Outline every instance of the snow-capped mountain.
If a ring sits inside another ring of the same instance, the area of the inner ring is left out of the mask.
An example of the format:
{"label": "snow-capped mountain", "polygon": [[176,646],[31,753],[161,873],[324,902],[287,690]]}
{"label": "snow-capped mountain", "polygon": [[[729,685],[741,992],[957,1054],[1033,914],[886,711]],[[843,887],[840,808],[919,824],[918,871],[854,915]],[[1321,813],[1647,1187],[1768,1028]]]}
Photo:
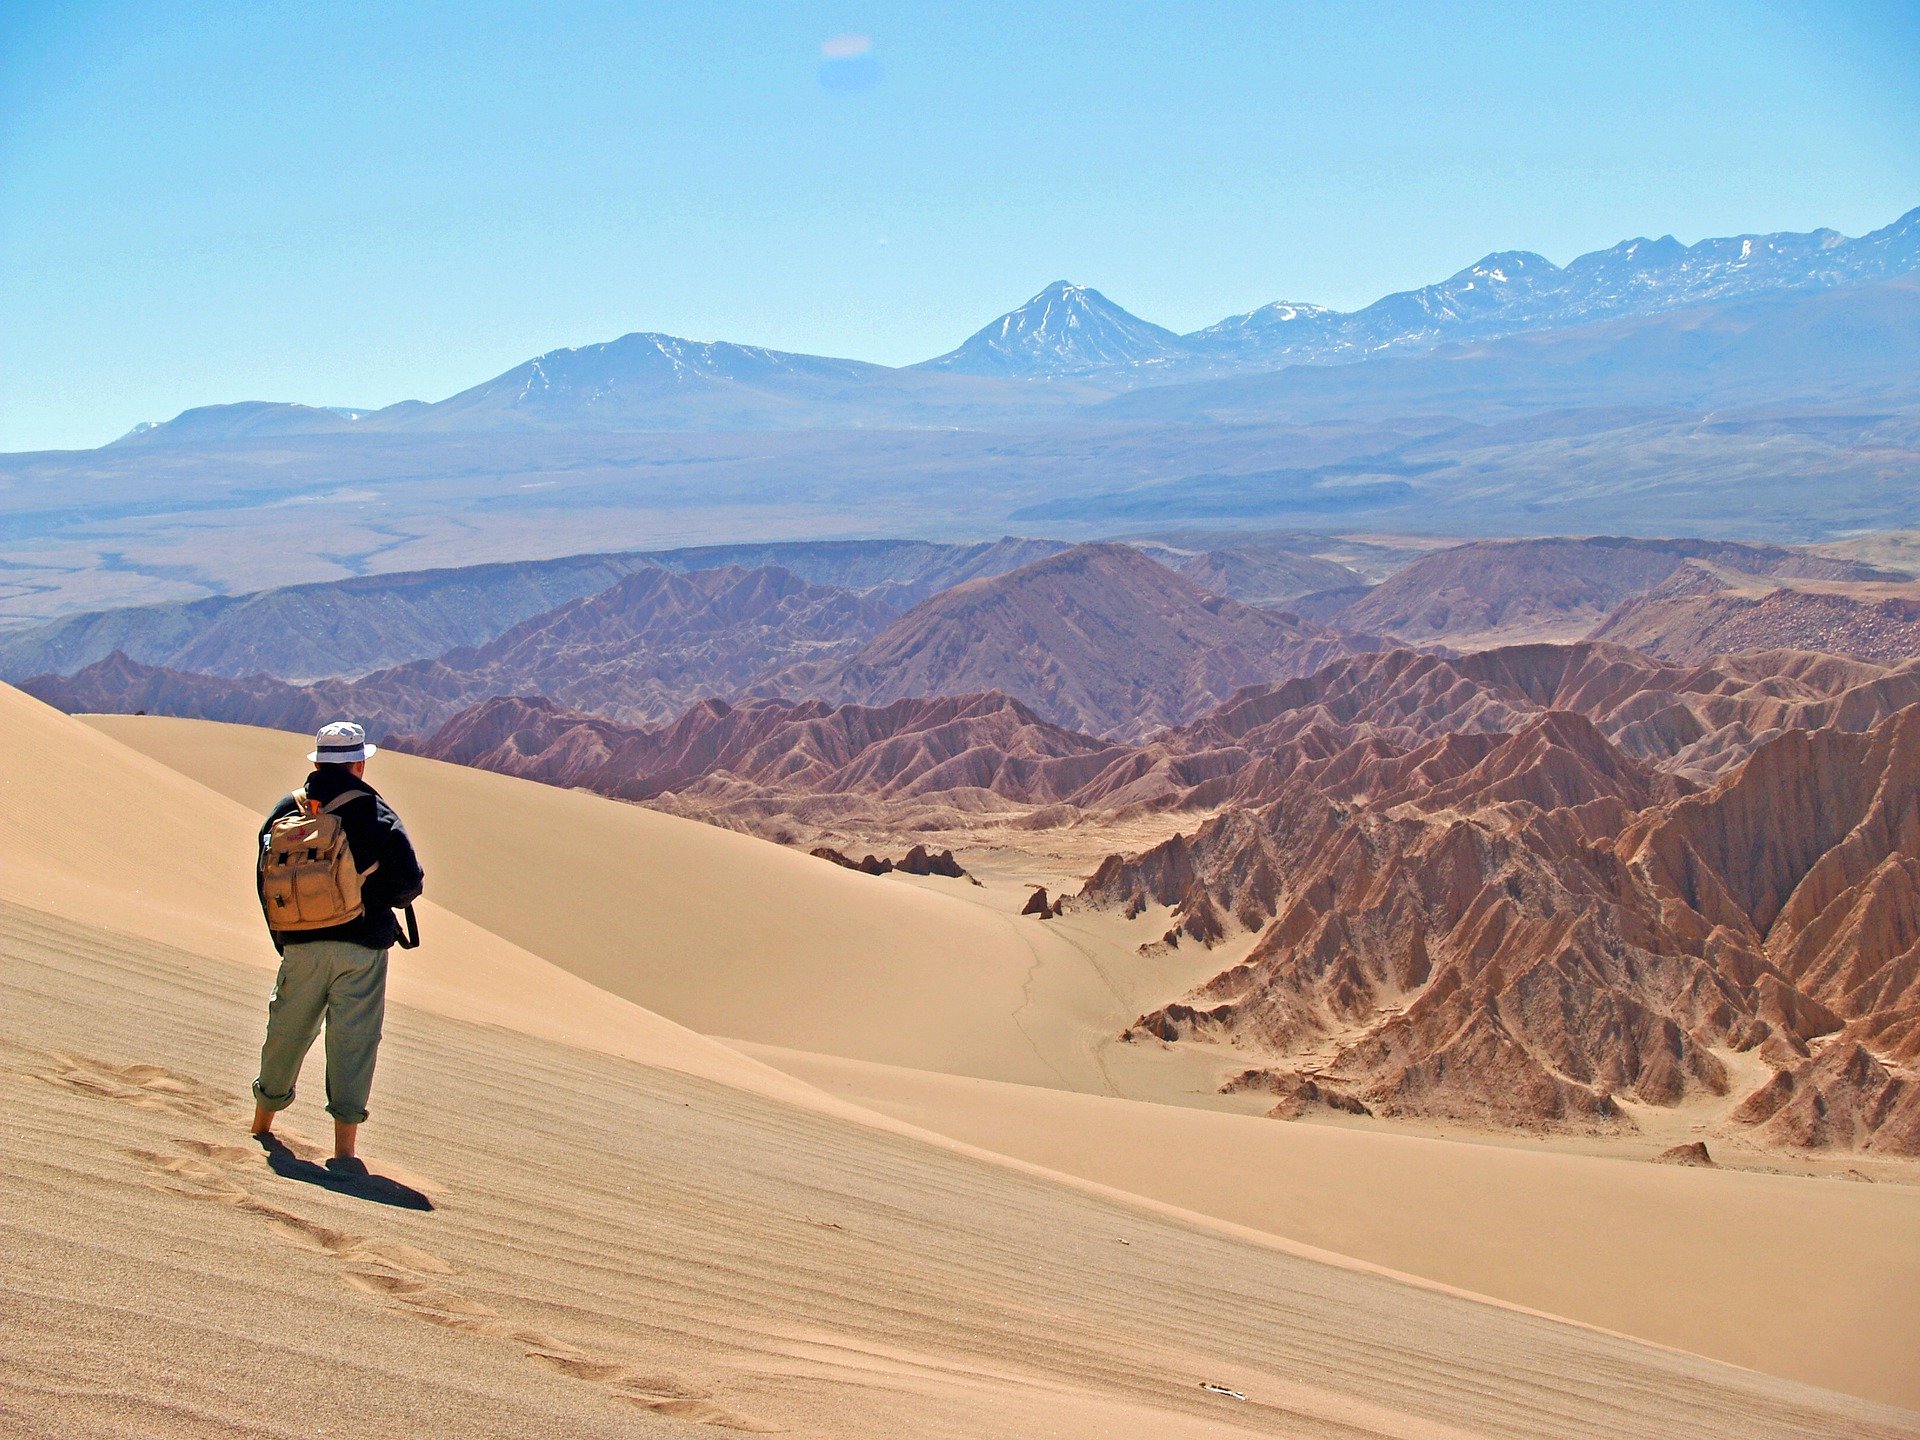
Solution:
{"label": "snow-capped mountain", "polygon": [[1093,289],[1061,280],[1047,286],[1022,306],[1000,317],[951,351],[911,368],[954,373],[1015,378],[1064,376],[1123,371],[1187,358],[1190,349],[1172,332],[1136,317]]}
{"label": "snow-capped mountain", "polygon": [[1297,364],[1341,363],[1384,352],[1407,353],[1446,344],[1649,314],[1703,302],[1830,288],[1920,272],[1920,209],[1886,227],[1854,240],[1830,229],[1706,239],[1688,247],[1670,236],[1634,239],[1575,258],[1563,267],[1527,250],[1495,252],[1436,284],[1391,294],[1353,313],[1296,301],[1276,302],[1185,335],[1176,335],[1122,309],[1095,290],[1060,280],[978,332],[957,348],[915,368],[1014,378],[1074,377],[1133,385]]}
{"label": "snow-capped mountain", "polygon": [[1707,239],[1687,247],[1670,236],[1634,239],[1575,258],[1563,268],[1530,251],[1497,252],[1435,285],[1389,295],[1358,311],[1345,313],[1299,305],[1270,305],[1182,337],[1191,352],[1205,361],[1254,369],[1301,363],[1335,363],[1385,351],[1411,351],[1444,344],[1649,314],[1704,302],[1836,287],[1920,272],[1920,209],[1886,227],[1854,240],[1831,230]]}
{"label": "snow-capped mountain", "polygon": [[356,419],[370,412],[279,402],[246,401],[191,408],[167,422],[141,422],[111,444],[217,444],[231,441],[269,439],[282,436],[340,433],[351,429]]}
{"label": "snow-capped mountain", "polygon": [[782,429],[836,426],[963,424],[1015,410],[1055,410],[1072,402],[1072,396],[1038,396],[1031,386],[968,374],[941,374],[724,342],[695,341],[658,333],[634,333],[606,343],[549,352],[436,404],[390,419],[393,427],[411,430],[562,429],[584,431],[670,429]]}
{"label": "snow-capped mountain", "polygon": [[854,385],[889,374],[886,367],[850,360],[811,356],[724,342],[699,342],[657,333],[632,333],[609,342],[549,352],[435,405],[440,418],[582,424],[592,427],[617,426],[668,399],[682,405],[707,393],[718,399],[725,393],[743,389],[761,394]]}
{"label": "snow-capped mountain", "polygon": [[549,352],[436,404],[409,400],[380,411],[253,402],[196,408],[163,424],[138,426],[118,444],[218,443],[350,431],[486,431],[498,428],[609,431],[949,426],[1056,415],[1103,400],[1105,391],[1259,374],[1297,365],[1326,365],[1659,314],[1689,306],[1840,289],[1920,274],[1920,208],[1855,240],[1830,229],[1709,239],[1687,246],[1670,237],[1634,239],[1575,258],[1563,267],[1531,251],[1498,251],[1436,284],[1391,294],[1353,313],[1297,302],[1276,302],[1182,336],[1135,316],[1092,289],[1058,280],[942,356],[904,368],[652,333],[633,333],[605,343]]}

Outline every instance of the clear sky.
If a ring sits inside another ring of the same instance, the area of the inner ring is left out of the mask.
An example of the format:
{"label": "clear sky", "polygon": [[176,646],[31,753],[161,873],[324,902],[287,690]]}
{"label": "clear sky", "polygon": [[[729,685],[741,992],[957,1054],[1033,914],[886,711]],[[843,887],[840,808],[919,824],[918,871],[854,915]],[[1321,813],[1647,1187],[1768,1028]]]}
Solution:
{"label": "clear sky", "polygon": [[319,0],[40,6],[13,0],[0,16],[0,449],[92,445],[195,404],[251,398],[368,405],[445,396],[543,351],[647,329],[904,364],[940,352],[1057,277],[1093,285],[1144,317],[1183,331],[1281,297],[1352,307],[1447,275],[1492,249],[1531,248],[1558,262],[1636,234],[1714,235],[1829,225],[1855,235],[1920,204],[1920,5],[1893,3],[1432,4],[1258,3],[696,4],[330,4]]}

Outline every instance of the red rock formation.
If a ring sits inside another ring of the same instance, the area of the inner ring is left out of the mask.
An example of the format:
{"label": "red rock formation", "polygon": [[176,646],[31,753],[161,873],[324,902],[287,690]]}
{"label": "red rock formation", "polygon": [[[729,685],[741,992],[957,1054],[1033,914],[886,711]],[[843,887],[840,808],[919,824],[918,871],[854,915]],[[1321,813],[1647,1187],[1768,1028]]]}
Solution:
{"label": "red rock formation", "polygon": [[1843,1040],[1824,1047],[1818,1057],[1776,1072],[1770,1081],[1746,1099],[1734,1113],[1736,1121],[1756,1127],[1760,1135],[1772,1143],[1797,1147],[1857,1149],[1910,1156],[1920,1155],[1920,1074],[1893,1069],[1860,1044]]}
{"label": "red rock formation", "polygon": [[1893,666],[1920,656],[1920,584],[1834,581],[1806,585],[1722,572],[1689,563],[1656,589],[1617,608],[1592,632],[1595,639],[1631,646],[1672,663],[1696,664],[1722,654],[1792,648],[1846,656]]}
{"label": "red rock formation", "polygon": [[845,868],[876,876],[896,872],[921,876],[940,876],[950,878],[968,878],[968,873],[957,861],[950,849],[931,854],[924,845],[915,845],[899,861],[868,854],[857,862],[833,847],[815,847],[810,854]]}
{"label": "red rock formation", "polygon": [[1027,801],[1062,800],[1118,753],[1119,748],[1048,724],[1005,695],[981,695],[899,701],[884,707],[831,707],[820,701],[701,702],[668,725],[650,731],[621,726],[530,699],[502,698],[464,712],[429,738],[401,742],[420,753],[631,799],[745,783],[768,793],[810,797],[856,794],[894,798],[973,791]]}
{"label": "red rock formation", "polygon": [[[1892,668],[1795,651],[1721,657],[1706,666],[1672,666],[1620,646],[1585,642],[1572,645],[1520,645],[1451,658],[1400,649],[1350,657],[1307,677],[1246,689],[1207,716],[1156,737],[1139,758],[1102,778],[1106,799],[1149,803],[1186,783],[1195,803],[1253,802],[1301,766],[1328,769],[1356,765],[1372,784],[1385,779],[1372,763],[1382,753],[1406,753],[1439,736],[1514,732],[1549,709],[1581,714],[1626,754],[1680,777],[1710,781],[1772,736],[1793,728],[1867,729],[1901,707],[1920,702],[1920,665]],[[1364,742],[1371,752],[1345,753]]]}
{"label": "red rock formation", "polygon": [[1083,890],[1087,901],[1129,909],[1208,898],[1262,934],[1244,961],[1136,1023],[1145,1034],[1231,1043],[1274,1058],[1325,1053],[1315,1077],[1355,1093],[1380,1112],[1496,1124],[1599,1129],[1628,1123],[1614,1097],[1655,1105],[1727,1090],[1727,1071],[1713,1050],[1759,1050],[1781,1073],[1734,1113],[1784,1143],[1849,1145],[1920,1154],[1913,1126],[1920,1010],[1920,705],[1889,717],[1868,733],[1787,731],[1707,792],[1677,795],[1666,778],[1611,746],[1589,722],[1560,712],[1454,755],[1374,755],[1382,781],[1342,768],[1336,797],[1303,767],[1265,807],[1232,810],[1137,857],[1110,857]]}
{"label": "red rock formation", "polygon": [[1654,1157],[1655,1163],[1660,1163],[1703,1168],[1715,1168],[1715,1163],[1712,1159],[1705,1142],[1695,1142],[1678,1144],[1664,1150]]}
{"label": "red rock formation", "polygon": [[1439,551],[1414,562],[1337,613],[1334,624],[1415,643],[1444,642],[1464,647],[1532,640],[1574,640],[1586,634],[1622,602],[1656,589],[1686,563],[1697,561],[1750,573],[1808,578],[1890,580],[1900,578],[1859,563],[1776,546],[1685,539],[1553,538],[1518,540],[1482,540]]}
{"label": "red rock formation", "polygon": [[835,848],[823,846],[814,848],[810,853],[814,858],[820,858],[840,867],[875,876],[892,873],[895,867],[892,861],[869,853],[857,861]]}
{"label": "red rock formation", "polygon": [[1054,919],[1060,912],[1050,900],[1048,892],[1044,887],[1036,887],[1019,913],[1023,916],[1032,915],[1042,920]]}
{"label": "red rock formation", "polygon": [[915,844],[894,867],[903,873],[921,876],[938,876],[948,878],[967,878],[968,872],[958,863],[950,849],[931,853],[926,846]]}
{"label": "red rock formation", "polygon": [[1210,594],[1130,545],[1084,545],[1000,576],[954,587],[915,607],[843,664],[801,666],[774,679],[767,693],[826,696],[838,701],[874,705],[901,697],[996,691],[1011,695],[1054,723],[1094,734],[1136,738],[1199,715],[1246,684],[1310,673],[1340,655],[1378,645],[1288,615],[1260,610]]}
{"label": "red rock formation", "polygon": [[1232,1077],[1220,1086],[1220,1093],[1266,1092],[1278,1096],[1278,1103],[1266,1113],[1269,1119],[1297,1119],[1315,1110],[1324,1110],[1358,1116],[1371,1116],[1373,1112],[1360,1100],[1336,1088],[1324,1085],[1314,1078],[1298,1073],[1266,1069],[1250,1069]]}

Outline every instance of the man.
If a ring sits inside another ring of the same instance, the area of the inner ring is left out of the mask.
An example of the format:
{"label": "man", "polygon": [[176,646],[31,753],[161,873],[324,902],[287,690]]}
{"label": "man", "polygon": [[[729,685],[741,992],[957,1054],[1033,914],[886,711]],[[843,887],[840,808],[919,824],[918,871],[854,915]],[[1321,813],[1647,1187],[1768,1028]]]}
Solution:
{"label": "man", "polygon": [[[262,1139],[270,1133],[275,1114],[292,1103],[300,1067],[325,1021],[327,1109],[334,1119],[334,1168],[356,1174],[364,1168],[355,1156],[358,1127],[364,1120],[383,1023],[388,949],[401,937],[393,909],[408,905],[422,893],[424,876],[400,818],[364,778],[367,759],[377,751],[358,724],[337,721],[321,728],[309,759],[315,766],[301,790],[281,798],[261,828],[258,879],[263,910],[282,960],[272,997],[258,1077],[252,1087],[256,1103],[252,1131]],[[287,837],[299,834],[307,826],[302,844],[318,835],[344,841],[329,890],[326,873],[312,863],[316,848],[296,851]],[[305,861],[309,874],[294,893],[288,869]]]}

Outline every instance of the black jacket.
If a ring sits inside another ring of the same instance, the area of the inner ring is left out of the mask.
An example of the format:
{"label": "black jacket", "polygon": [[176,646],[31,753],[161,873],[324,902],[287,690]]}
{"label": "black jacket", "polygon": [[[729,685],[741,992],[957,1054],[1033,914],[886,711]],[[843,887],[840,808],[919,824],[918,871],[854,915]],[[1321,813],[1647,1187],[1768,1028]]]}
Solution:
{"label": "black jacket", "polygon": [[[393,910],[413,902],[423,891],[424,877],[401,819],[364,779],[353,776],[344,765],[317,766],[303,788],[310,799],[324,806],[348,791],[359,791],[365,799],[350,801],[334,813],[340,818],[355,865],[365,874],[362,893],[366,913],[351,922],[319,930],[272,933],[276,949],[284,950],[285,945],[324,940],[342,940],[376,949],[391,948],[400,932]],[[259,831],[260,850],[264,852],[273,823],[298,809],[291,792],[278,802]]]}

